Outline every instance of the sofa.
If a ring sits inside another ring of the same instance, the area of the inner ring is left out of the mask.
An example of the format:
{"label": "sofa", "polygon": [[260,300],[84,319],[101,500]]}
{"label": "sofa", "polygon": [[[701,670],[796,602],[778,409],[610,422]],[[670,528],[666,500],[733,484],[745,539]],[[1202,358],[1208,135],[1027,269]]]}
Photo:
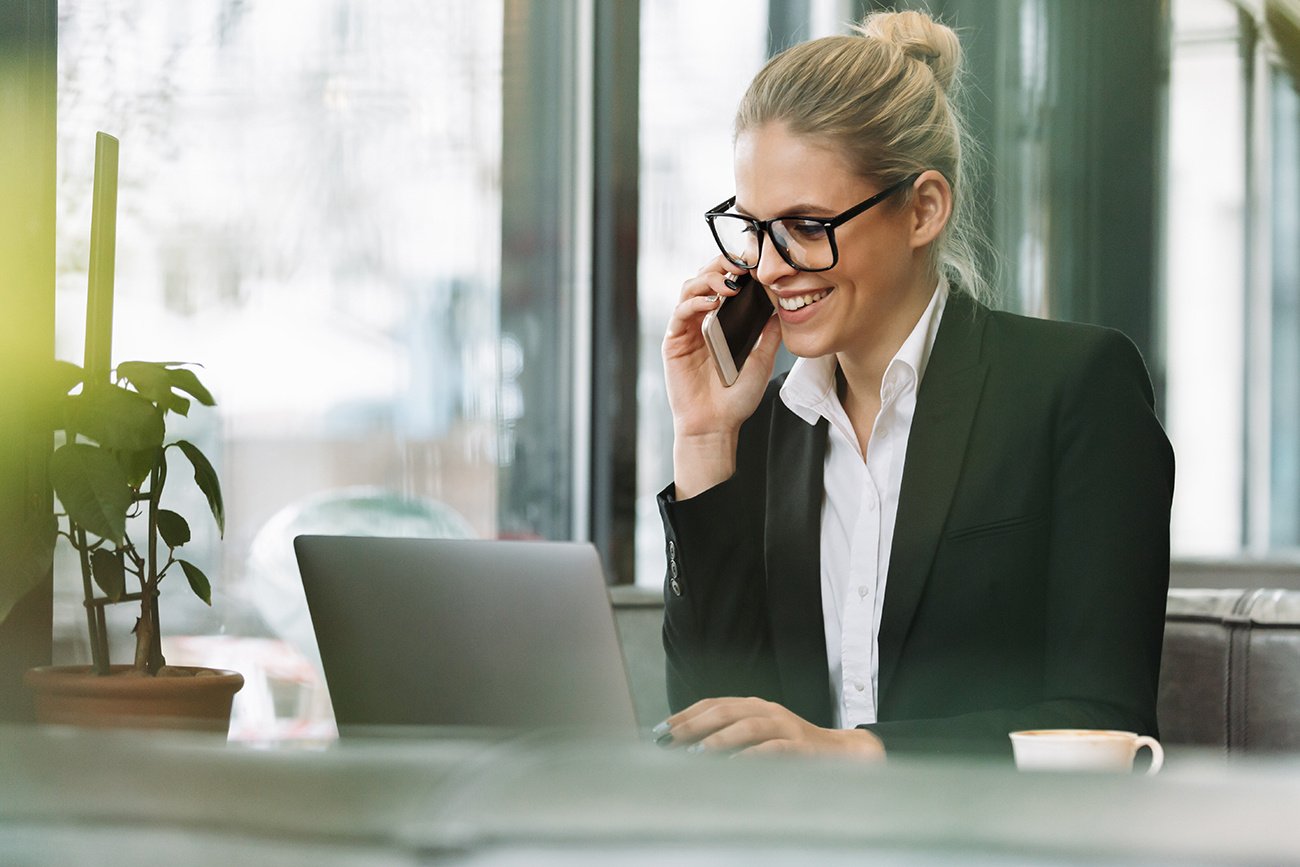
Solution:
{"label": "sofa", "polygon": [[[1172,565],[1158,703],[1161,739],[1166,745],[1219,749],[1229,755],[1300,750],[1300,564],[1197,561],[1180,561]],[[668,714],[661,636],[662,600],[659,591],[636,587],[613,587],[611,594],[639,722],[648,728]]]}

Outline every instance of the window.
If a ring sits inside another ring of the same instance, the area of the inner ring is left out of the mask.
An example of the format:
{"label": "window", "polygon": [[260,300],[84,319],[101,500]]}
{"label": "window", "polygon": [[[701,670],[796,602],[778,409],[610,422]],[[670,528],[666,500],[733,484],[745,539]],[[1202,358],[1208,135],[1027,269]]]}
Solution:
{"label": "window", "polygon": [[[213,460],[222,478],[228,517],[224,544],[209,525],[197,520],[189,554],[214,580],[213,610],[176,586],[162,596],[165,652],[173,664],[195,657],[243,671],[249,681],[237,704],[232,736],[328,735],[328,707],[309,661],[315,650],[291,547],[292,536],[303,531],[494,536],[499,532],[498,483],[522,408],[511,385],[525,361],[499,327],[503,7],[481,2],[220,0],[159,6],[146,0],[62,0],[59,20],[57,356],[81,360],[94,132],[101,128],[121,138],[114,359],[196,361],[219,406],[170,423],[169,435],[195,439]],[[85,660],[75,566],[59,564],[56,657]],[[185,502],[186,485],[172,484],[170,507],[198,517],[203,501]],[[115,611],[114,637],[129,642],[130,611]]]}
{"label": "window", "polygon": [[681,284],[717,253],[703,217],[705,210],[730,195],[733,182],[731,136],[733,115],[746,86],[765,61],[768,20],[767,0],[712,4],[675,0],[643,2],[641,26],[641,133],[639,308],[641,324],[641,352],[639,381],[638,483],[636,538],[636,583],[653,587],[662,585],[664,572],[663,534],[654,496],[672,479],[672,420],[665,395],[660,347],[670,312],[676,303]]}
{"label": "window", "polygon": [[1300,211],[1297,148],[1300,127],[1294,83],[1279,65],[1262,20],[1246,5],[1221,0],[1176,0],[1173,5],[1165,255],[1164,325],[1168,392],[1166,422],[1180,464],[1171,530],[1175,556],[1273,555],[1300,547],[1300,359],[1296,349],[1300,328],[1300,269],[1297,264]]}

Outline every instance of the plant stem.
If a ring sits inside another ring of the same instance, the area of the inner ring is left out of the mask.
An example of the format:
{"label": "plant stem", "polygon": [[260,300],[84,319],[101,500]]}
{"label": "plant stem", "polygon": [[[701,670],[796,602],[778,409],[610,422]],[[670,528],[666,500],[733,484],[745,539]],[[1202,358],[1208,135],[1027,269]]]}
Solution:
{"label": "plant stem", "polygon": [[152,675],[157,673],[164,663],[161,651],[158,602],[158,566],[157,549],[158,537],[157,518],[160,494],[160,470],[155,466],[151,472],[148,505],[147,574],[142,583],[141,615],[136,633],[136,650],[134,666],[136,670]]}
{"label": "plant stem", "polygon": [[109,663],[106,634],[104,628],[102,608],[93,604],[94,594],[91,566],[85,531],[69,519],[69,536],[78,552],[83,580],[83,592],[87,621],[88,635],[90,639],[93,671],[98,675],[106,675],[109,671]]}

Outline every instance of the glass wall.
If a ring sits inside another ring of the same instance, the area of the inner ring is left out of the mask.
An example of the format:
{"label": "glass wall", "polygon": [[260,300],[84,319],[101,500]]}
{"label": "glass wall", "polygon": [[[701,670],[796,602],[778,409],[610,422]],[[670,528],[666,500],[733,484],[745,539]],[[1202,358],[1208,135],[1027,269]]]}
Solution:
{"label": "glass wall", "polygon": [[662,528],[655,503],[655,494],[671,481],[672,422],[664,389],[660,347],[669,317],[683,283],[718,253],[703,218],[706,210],[733,193],[731,134],[733,115],[746,86],[765,61],[768,20],[767,0],[739,0],[725,4],[703,4],[686,0],[644,0],[641,21],[640,132],[639,304],[641,341],[638,387],[639,409],[636,545],[636,583],[656,587],[663,583],[664,565]]}
{"label": "glass wall", "polygon": [[1170,74],[1166,226],[1165,334],[1167,389],[1166,424],[1178,459],[1178,475],[1172,527],[1172,547],[1181,555],[1224,555],[1236,552],[1243,538],[1245,366],[1246,256],[1245,241],[1248,94],[1236,7],[1225,0],[1179,0],[1172,5],[1174,26]]}
{"label": "glass wall", "polygon": [[[328,734],[330,723],[312,660],[315,650],[290,541],[301,532],[497,536],[499,443],[521,413],[508,386],[526,360],[499,339],[503,21],[501,4],[407,0],[207,0],[163,5],[146,0],[62,0],[59,20],[57,356],[81,362],[95,130],[105,130],[121,140],[114,358],[195,362],[219,404],[173,422],[168,436],[194,439],[214,461],[223,481],[228,522],[220,545],[198,493],[173,480],[166,505],[192,517],[197,537],[186,550],[214,581],[212,610],[177,586],[162,595],[165,653],[172,664],[198,660],[243,671],[250,681],[237,703],[233,736]],[[74,568],[59,567],[56,656],[85,660]],[[115,658],[129,658],[130,611],[114,611]]]}
{"label": "glass wall", "polygon": [[1296,81],[1284,71],[1260,9],[1226,0],[1174,0],[1170,83],[1163,323],[1168,390],[1166,422],[1179,462],[1172,530],[1174,555],[1209,557],[1253,556],[1288,557],[1300,550],[1300,388],[1298,307],[1300,303],[1300,199]]}

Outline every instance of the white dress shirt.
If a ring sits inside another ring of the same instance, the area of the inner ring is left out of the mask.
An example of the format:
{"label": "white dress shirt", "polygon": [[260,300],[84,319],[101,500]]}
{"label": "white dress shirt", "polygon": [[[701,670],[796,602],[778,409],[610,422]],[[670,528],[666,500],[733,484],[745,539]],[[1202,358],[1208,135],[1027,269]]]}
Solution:
{"label": "white dress shirt", "polygon": [[824,497],[820,531],[821,593],[831,693],[836,727],[850,728],[877,721],[878,636],[907,445],[916,404],[916,397],[948,296],[947,281],[941,278],[924,313],[886,368],[881,385],[881,403],[863,459],[855,431],[837,396],[835,356],[797,359],[779,394],[787,407],[811,426],[824,416],[829,422],[829,433],[823,472]]}

